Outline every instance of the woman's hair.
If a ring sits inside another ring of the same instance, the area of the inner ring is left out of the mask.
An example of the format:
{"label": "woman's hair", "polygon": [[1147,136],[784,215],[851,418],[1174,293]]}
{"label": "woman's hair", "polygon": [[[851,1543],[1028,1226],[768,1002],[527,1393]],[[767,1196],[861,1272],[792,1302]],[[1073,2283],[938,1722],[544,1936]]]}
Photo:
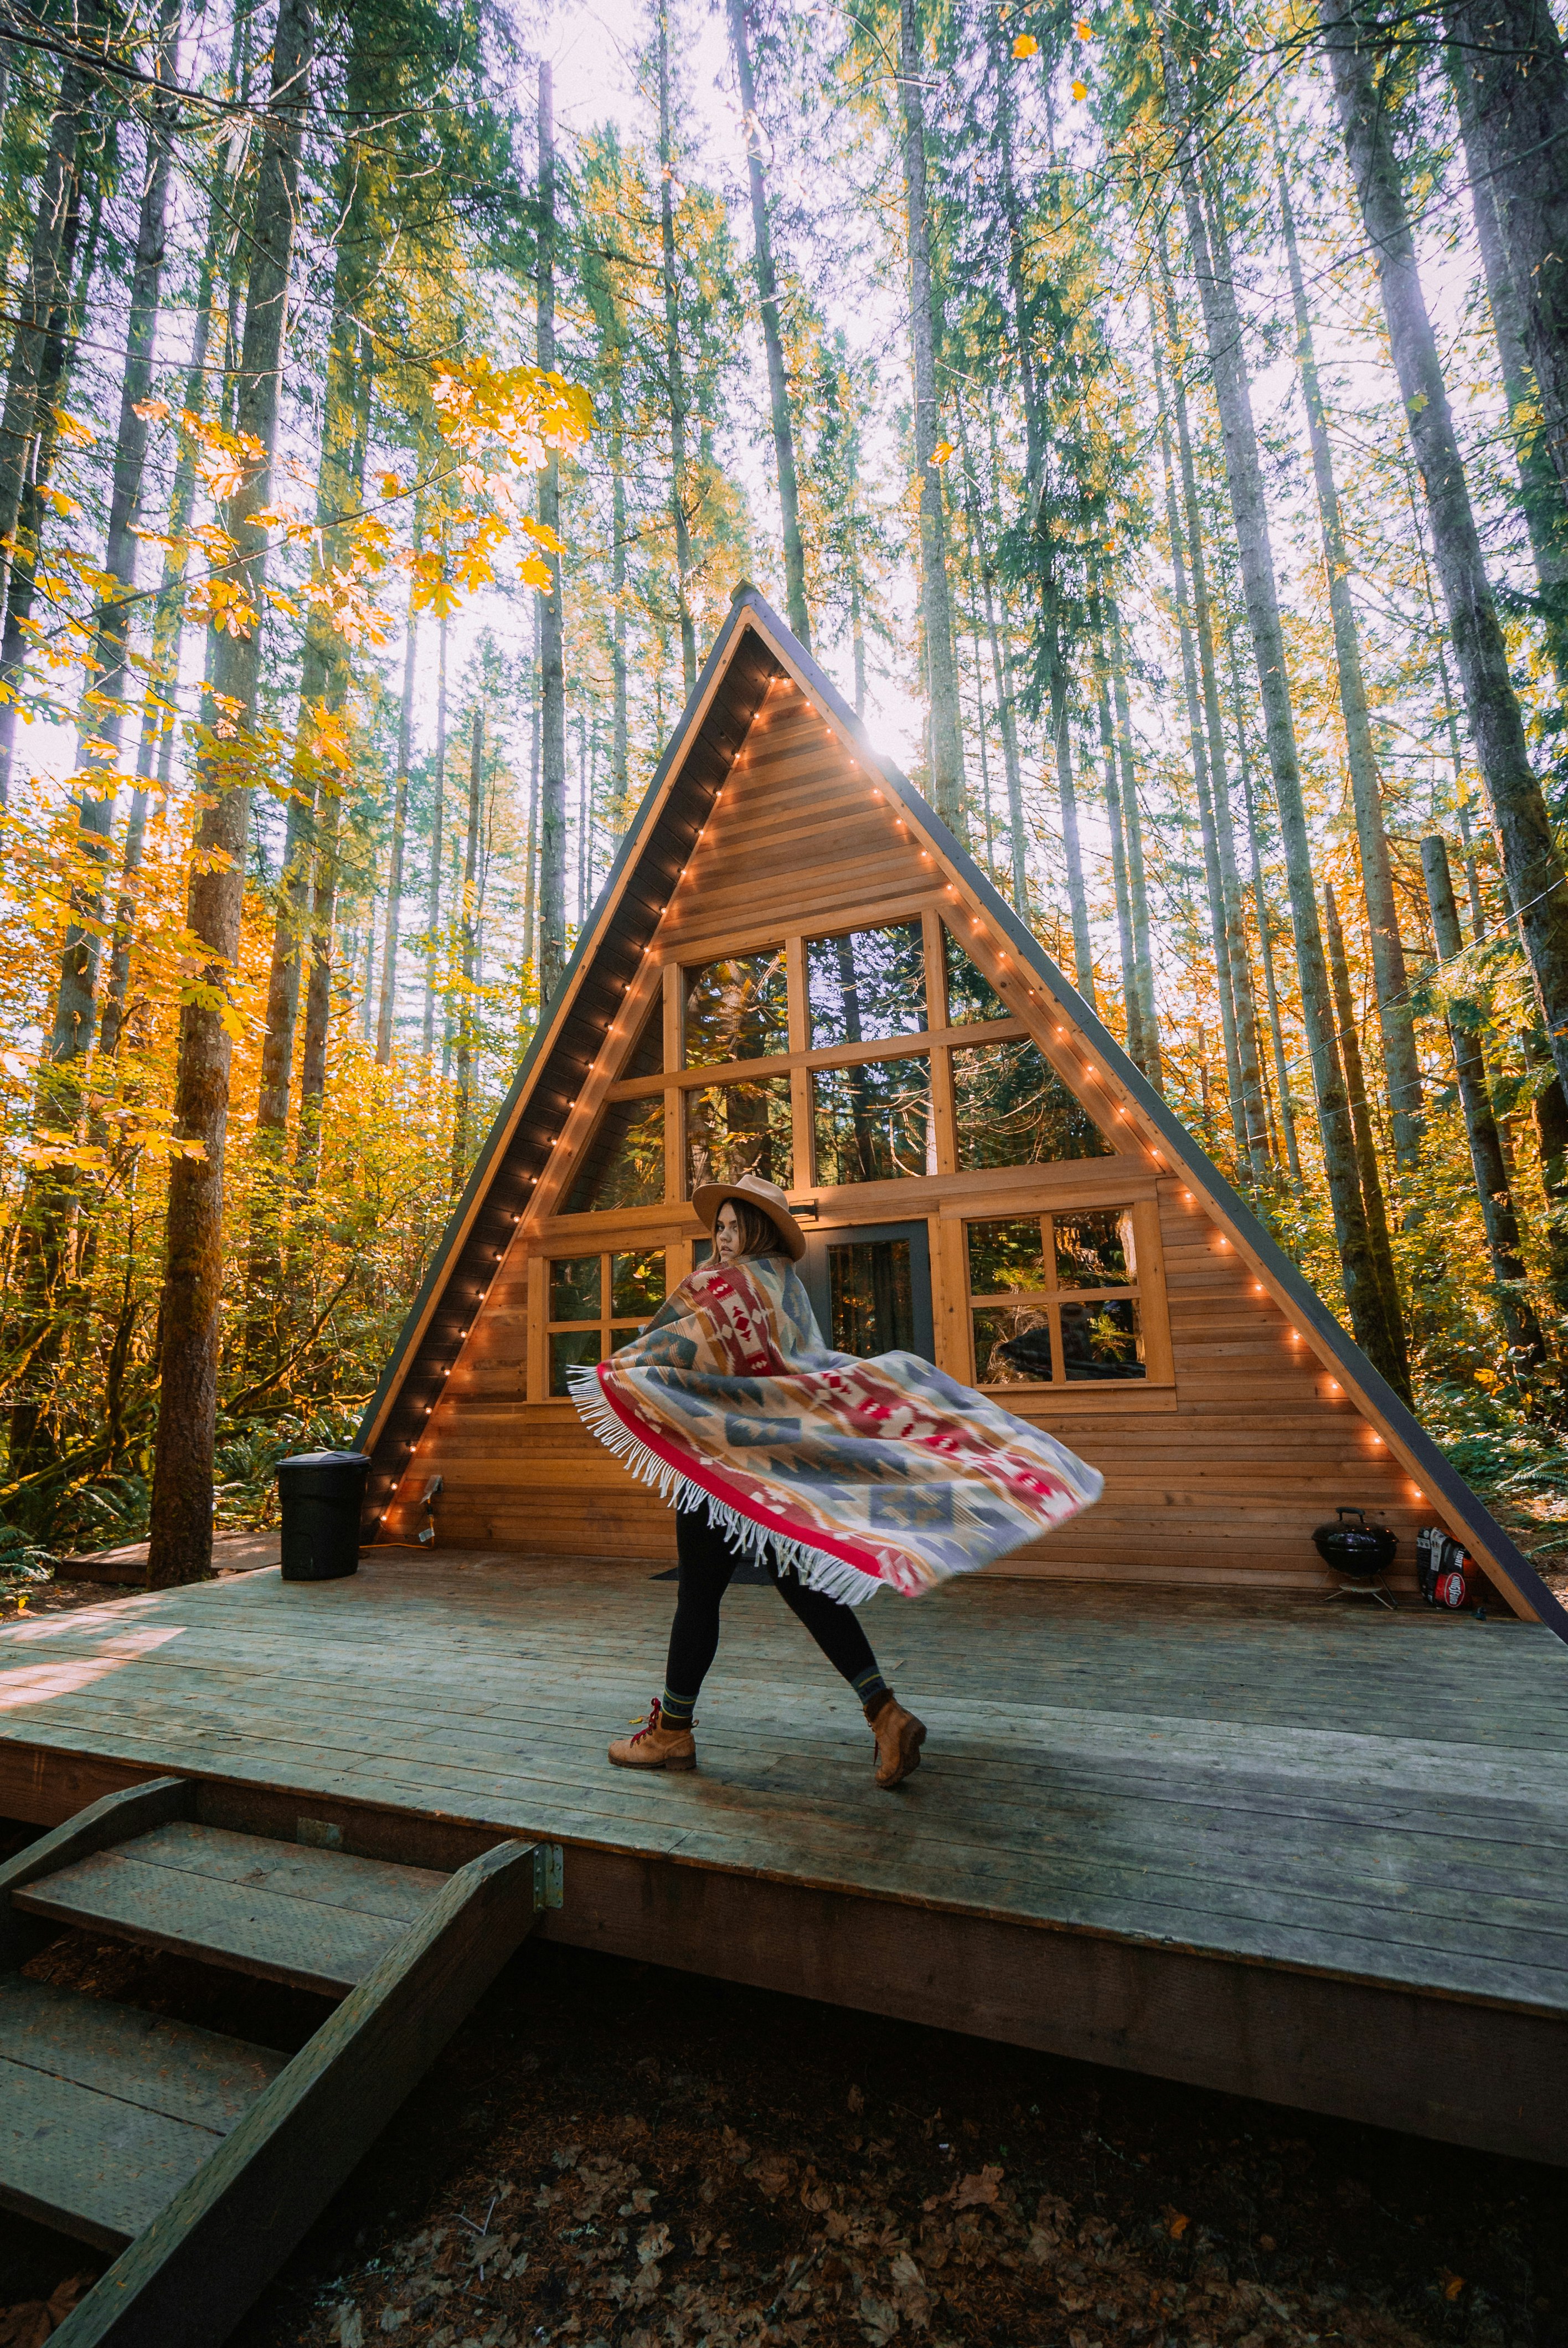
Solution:
{"label": "woman's hair", "polygon": [[783,1240],[772,1220],[758,1208],[747,1200],[733,1198],[723,1202],[720,1211],[725,1204],[733,1209],[738,1222],[742,1244],[740,1252],[743,1258],[766,1256],[783,1252]]}

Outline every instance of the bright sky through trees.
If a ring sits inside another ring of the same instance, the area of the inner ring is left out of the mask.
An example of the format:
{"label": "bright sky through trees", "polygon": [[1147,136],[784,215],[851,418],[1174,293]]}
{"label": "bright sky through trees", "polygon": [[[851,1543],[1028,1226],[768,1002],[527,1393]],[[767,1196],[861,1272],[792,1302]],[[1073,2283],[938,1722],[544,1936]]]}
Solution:
{"label": "bright sky through trees", "polygon": [[[1568,600],[1568,303],[1555,274],[1568,203],[1568,69],[1547,0],[1406,10],[923,1],[637,0],[622,9],[426,0],[18,5],[0,23],[0,1081],[7,1268],[0,1519],[56,1542],[141,1529],[158,1484],[184,1529],[154,1553],[188,1570],[215,1478],[220,1521],[257,1509],[280,1448],[347,1432],[577,932],[740,578],[797,615],[873,739],[948,808],[972,850],[1386,1371],[1466,1453],[1549,1510],[1568,1349],[1568,898],[1562,857]],[[190,1378],[190,1446],[159,1449],[159,1396]]]}

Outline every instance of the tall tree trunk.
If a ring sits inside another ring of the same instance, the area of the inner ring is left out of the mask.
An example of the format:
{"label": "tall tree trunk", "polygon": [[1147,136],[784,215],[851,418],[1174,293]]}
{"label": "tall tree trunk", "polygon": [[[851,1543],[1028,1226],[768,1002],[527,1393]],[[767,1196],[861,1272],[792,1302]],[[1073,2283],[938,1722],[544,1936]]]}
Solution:
{"label": "tall tree trunk", "polygon": [[1324,897],[1327,939],[1337,1005],[1342,1058],[1362,1193],[1389,1326],[1397,1338],[1403,1369],[1403,1384],[1393,1381],[1408,1404],[1411,1401],[1402,1306],[1394,1266],[1386,1204],[1377,1158],[1344,936],[1331,884],[1325,884]]}
{"label": "tall tree trunk", "polygon": [[784,362],[762,146],[750,50],[749,0],[728,0],[728,17],[746,141],[755,265],[769,385],[772,427],[778,477],[785,577],[785,610],[791,629],[809,651],[810,640],[804,548],[799,518],[794,431]]}
{"label": "tall tree trunk", "polygon": [[976,704],[975,736],[979,757],[985,868],[993,886],[997,880],[994,855],[995,825],[991,793],[989,727],[984,700],[984,685],[980,639],[980,598],[979,576],[983,557],[976,482],[971,467],[962,399],[956,399],[958,457],[964,485],[963,583],[968,601],[968,615]]}
{"label": "tall tree trunk", "polygon": [[[1436,556],[1474,746],[1488,791],[1510,891],[1518,912],[1559,1077],[1568,1085],[1568,893],[1542,788],[1530,767],[1522,716],[1510,678],[1505,644],[1485,567],[1433,334],[1417,269],[1415,250],[1387,119],[1387,98],[1375,77],[1372,21],[1340,0],[1318,0],[1353,180],[1374,256],[1410,439],[1423,484]],[[1537,370],[1549,414],[1556,393],[1540,375]]]}
{"label": "tall tree trunk", "polygon": [[[687,699],[695,689],[697,672],[695,635],[689,590],[694,568],[687,510],[686,451],[687,398],[682,358],[680,302],[677,280],[672,187],[673,156],[671,119],[668,0],[659,0],[656,20],[660,117],[661,203],[661,245],[665,326],[665,359],[671,463],[671,504],[676,554],[676,593],[682,644],[683,688]],[[548,836],[549,822],[547,811],[543,829]],[[541,1006],[548,992],[541,982]]]}
{"label": "tall tree trunk", "polygon": [[261,153],[250,232],[251,263],[236,413],[261,452],[253,469],[222,504],[221,524],[240,551],[233,573],[251,616],[238,633],[219,633],[211,658],[213,693],[235,712],[235,734],[221,740],[210,732],[196,766],[202,808],[196,833],[200,861],[189,890],[188,926],[209,957],[200,973],[203,991],[181,1014],[175,1107],[175,1136],[200,1154],[176,1156],[170,1164],[165,1273],[162,1292],[159,1409],[153,1470],[149,1581],[154,1588],[204,1576],[210,1565],[223,1220],[223,1183],[231,1046],[226,1016],[239,945],[251,791],[261,748],[255,733],[267,539],[254,517],[270,506],[302,133],[313,44],[313,0],[281,0],[273,43],[270,102],[258,130]]}
{"label": "tall tree trunk", "polygon": [[1233,1012],[1238,1095],[1244,1137],[1241,1152],[1250,1163],[1255,1188],[1261,1189],[1272,1178],[1255,1003],[1236,864],[1212,613],[1199,502],[1183,374],[1185,348],[1170,274],[1165,229],[1161,221],[1158,248],[1193,594],[1194,621],[1209,750],[1209,766],[1225,958]]}
{"label": "tall tree trunk", "polygon": [[917,0],[900,0],[899,81],[911,313],[914,405],[914,450],[919,489],[920,602],[927,676],[932,796],[938,814],[960,840],[965,837],[965,793],[958,677],[946,561],[946,534],[941,471],[936,454],[940,439],[936,370],[937,318],[934,303],[927,200],[923,58]]}
{"label": "tall tree trunk", "polygon": [[[539,687],[541,624],[539,602],[534,601],[531,659],[529,785],[527,856],[524,880],[524,943],[523,947],[524,1024],[530,1031],[536,1025],[544,1001],[538,982],[538,936],[540,790],[540,726]],[[531,985],[534,999],[532,1013],[528,1009],[527,994]]]}
{"label": "tall tree trunk", "polygon": [[1186,541],[1179,511],[1159,322],[1151,293],[1150,310],[1151,345],[1173,575],[1173,588],[1182,664],[1194,784],[1198,806],[1208,915],[1227,1080],[1227,1097],[1237,1164],[1248,1159],[1248,1134],[1244,1104],[1230,955],[1226,935],[1224,894],[1214,825],[1208,744],[1201,702],[1189,597]]}
{"label": "tall tree trunk", "polygon": [[[1539,1372],[1547,1358],[1544,1339],[1527,1290],[1518,1221],[1481,1047],[1473,1027],[1475,1006],[1456,1001],[1448,1010],[1447,1024],[1499,1309],[1516,1365]],[[1430,835],[1421,842],[1422,862],[1439,963],[1453,960],[1464,950],[1446,846],[1441,835]]]}
{"label": "tall tree trunk", "polygon": [[[539,991],[541,1013],[559,987],[566,967],[566,736],[562,589],[559,558],[546,554],[551,567],[551,584],[541,595],[541,796],[539,918]],[[538,295],[537,320],[538,365],[548,372],[556,366],[555,302],[555,161],[550,67],[541,63],[538,77]],[[539,518],[552,532],[559,529],[559,458],[552,450],[539,477]],[[667,59],[661,66],[662,120],[668,121]],[[662,201],[668,209],[671,191],[665,176]],[[683,628],[691,626],[682,592]],[[695,681],[694,666],[686,689],[690,692]]]}
{"label": "tall tree trunk", "polygon": [[[53,319],[67,308],[70,276],[68,262],[62,269],[62,248],[77,206],[80,174],[79,152],[98,81],[87,53],[105,35],[99,0],[88,0],[80,21],[81,53],[63,61],[58,91],[50,118],[26,280],[16,298],[15,320],[0,425],[0,576],[5,577],[10,568],[4,551],[16,534],[25,485],[31,469],[35,438],[48,404],[40,398],[40,380]],[[15,720],[7,704],[0,734],[0,808],[7,805]]]}
{"label": "tall tree trunk", "polygon": [[1272,916],[1264,889],[1260,846],[1238,665],[1233,635],[1228,642],[1233,714],[1247,828],[1254,901],[1282,1131],[1289,1176],[1298,1193],[1304,1185],[1293,1100],[1286,1056],[1274,953]]}
{"label": "tall tree trunk", "polygon": [[[417,637],[417,624],[411,594],[407,623],[399,726],[375,1056],[378,1066],[387,1066],[391,1061],[395,1012],[400,912],[403,886]],[[416,520],[415,544],[419,535]]]}
{"label": "tall tree trunk", "polygon": [[[991,538],[988,538],[976,509],[974,526],[981,555],[981,578],[1003,755],[1008,800],[1010,877],[1015,908],[1026,921],[1029,908],[1026,838],[1021,776],[1005,591],[996,572],[994,548],[1000,529],[997,482],[998,453],[994,411],[988,397],[991,498],[990,504]],[[963,428],[963,402],[958,400],[960,432]],[[966,446],[965,463],[968,475],[970,462]],[[999,602],[1001,619],[999,631],[996,613]]]}
{"label": "tall tree trunk", "polygon": [[1090,1008],[1097,1008],[1092,953],[1081,852],[1072,757],[1071,731],[1064,664],[1059,635],[1052,648],[1049,672],[1050,726],[1062,829],[1062,860],[1068,892],[1070,919],[1073,945],[1074,983]]}
{"label": "tall tree trunk", "polygon": [[1214,267],[1200,191],[1184,131],[1182,95],[1168,42],[1163,63],[1170,119],[1179,139],[1178,161],[1190,252],[1200,294],[1224,443],[1227,482],[1265,720],[1266,737],[1285,854],[1300,990],[1327,1183],[1350,1319],[1358,1342],[1391,1384],[1403,1375],[1401,1350],[1387,1321],[1363,1204],[1336,1040],[1331,987],[1317,909],[1311,844],[1307,824],[1266,508],[1238,308],[1228,270],[1222,277]]}
{"label": "tall tree trunk", "polygon": [[[178,685],[184,601],[183,590],[190,552],[187,536],[194,506],[198,442],[194,432],[182,431],[171,484],[161,582],[154,608],[135,778],[123,846],[120,889],[99,1026],[99,1050],[107,1059],[118,1053],[124,1022],[137,910],[136,880],[143,862],[149,794],[156,771],[162,791],[169,788],[175,734],[174,699]],[[191,347],[184,381],[183,410],[200,419],[207,407],[207,364],[219,251],[235,191],[234,175],[219,172],[213,188],[203,249],[197,273]],[[237,14],[231,43],[230,83],[237,85],[242,31],[248,20]]]}
{"label": "tall tree trunk", "polygon": [[1307,419],[1336,653],[1337,673],[1368,924],[1370,949],[1397,1165],[1409,1171],[1419,1164],[1421,1132],[1420,1079],[1404,952],[1399,932],[1388,839],[1350,585],[1350,562],[1340,512],[1326,408],[1317,373],[1311,321],[1300,263],[1283,153],[1276,149],[1281,216],[1296,325],[1296,355]]}
{"label": "tall tree trunk", "polygon": [[[23,1396],[9,1412],[9,1468],[15,1478],[46,1469],[56,1452],[54,1377],[68,1342],[67,1304],[79,1191],[67,1160],[34,1169],[27,1177],[11,1262],[9,1287],[16,1297],[17,1323],[7,1334],[8,1348],[21,1375]],[[56,418],[66,384],[70,346],[68,313],[63,308],[51,321],[37,375],[41,424],[33,451],[33,469],[24,489],[8,582],[0,663],[15,675],[25,657],[47,486],[56,441]],[[32,1120],[36,1142],[72,1150],[79,1138],[78,1063],[73,1052],[57,1067],[46,1049],[39,1064]],[[68,292],[79,225],[79,209],[75,196],[60,250],[62,281]],[[90,273],[95,237],[83,262],[82,296]]]}
{"label": "tall tree trunk", "polygon": [[[346,646],[319,593],[308,603],[282,867],[278,886],[256,1111],[255,1172],[246,1276],[246,1369],[257,1375],[277,1313],[282,1272],[282,1227],[289,1191],[285,1175],[288,1115],[302,987],[305,1012],[293,1176],[296,1187],[308,1191],[314,1182],[330,1021],[341,780],[330,737],[346,705],[349,683]],[[317,477],[315,588],[323,592],[351,552],[343,518],[362,506],[371,383],[371,346],[359,314],[377,263],[378,235],[375,211],[358,147],[350,143],[342,150],[333,187],[339,221]],[[354,15],[344,94],[351,110],[363,108],[372,97],[369,19]]]}
{"label": "tall tree trunk", "polygon": [[1098,705],[1106,815],[1111,836],[1113,885],[1117,912],[1127,1051],[1136,1066],[1143,1066],[1145,1056],[1142,1029],[1142,1005],[1137,976],[1116,752],[1108,687],[1102,654],[1097,663],[1099,676]]}
{"label": "tall tree trunk", "polygon": [[1520,492],[1540,589],[1544,640],[1561,696],[1568,699],[1568,507],[1546,438],[1526,342],[1521,304],[1509,263],[1497,180],[1491,167],[1488,147],[1476,124],[1471,82],[1460,53],[1450,48],[1447,54],[1460,127],[1470,192],[1518,470]]}
{"label": "tall tree trunk", "polygon": [[484,749],[484,717],[482,708],[476,708],[473,723],[461,905],[461,995],[456,1024],[456,1087],[451,1169],[451,1189],[454,1198],[460,1192],[468,1174],[473,1084],[477,911],[476,899]]}
{"label": "tall tree trunk", "polygon": [[[1503,228],[1502,241],[1513,283],[1527,350],[1541,395],[1544,439],[1565,494],[1568,490],[1568,161],[1562,144],[1568,129],[1568,61],[1547,0],[1450,0],[1441,12],[1451,51],[1467,90],[1467,110],[1484,153]],[[1376,34],[1376,18],[1358,8],[1348,28],[1336,16],[1342,36],[1352,28]]]}
{"label": "tall tree trunk", "polygon": [[0,629],[0,807],[7,805],[23,678],[28,647],[49,482],[58,440],[58,406],[74,351],[73,321],[81,318],[96,263],[103,199],[102,175],[93,173],[91,208],[79,270],[76,263],[82,226],[82,198],[87,174],[82,170],[68,190],[67,219],[54,258],[61,299],[47,321],[33,383],[36,398],[35,423],[13,537],[5,572],[4,623]]}
{"label": "tall tree trunk", "polygon": [[[136,411],[148,398],[159,296],[169,164],[168,79],[173,75],[179,0],[161,0],[135,252],[103,572],[114,584],[101,592],[87,663],[76,762],[82,782],[76,802],[73,850],[77,870],[56,973],[53,1023],[41,1056],[34,1121],[47,1136],[80,1139],[84,1065],[93,1039],[103,899],[117,786],[129,624],[126,598],[132,592],[148,421]],[[14,1478],[36,1472],[53,1448],[50,1414],[43,1398],[46,1362],[66,1337],[57,1299],[82,1193],[67,1164],[33,1170],[26,1180],[11,1274],[28,1347],[30,1397],[10,1415],[10,1471]],[[31,549],[11,569],[6,634],[15,623],[20,666],[24,592],[30,602],[52,433],[34,452],[44,460],[25,490],[20,516]],[[53,416],[67,357],[64,318],[45,349],[36,384]],[[61,290],[67,288],[75,242],[75,220],[68,223],[57,253]]]}
{"label": "tall tree trunk", "polygon": [[1546,1208],[1547,1285],[1557,1316],[1557,1352],[1563,1353],[1563,1335],[1568,1333],[1568,1107],[1544,1038],[1532,1025],[1522,1037],[1525,1057],[1537,1087],[1532,1105],[1543,1196]]}
{"label": "tall tree trunk", "polygon": [[[335,735],[343,721],[350,684],[345,645],[323,617],[320,658],[324,672],[319,717],[302,692],[297,738],[313,770],[312,796],[316,816],[300,1064],[300,1102],[292,1173],[296,1195],[313,1191],[319,1171],[321,1120],[325,1098],[333,975],[341,965],[335,946],[344,792],[350,778]],[[318,516],[324,505],[331,517],[322,533],[323,549],[335,559],[341,541],[340,517],[362,506],[372,391],[372,344],[363,330],[343,354],[335,386],[330,378],[326,408],[331,438],[323,452],[318,484]],[[327,730],[322,753],[313,755],[308,746],[317,725]],[[289,1062],[283,1061],[285,1107]]]}
{"label": "tall tree trunk", "polygon": [[[86,774],[97,769],[107,788],[96,791],[85,783],[77,802],[77,841],[93,866],[106,871],[118,776],[129,635],[128,598],[134,593],[138,522],[149,431],[144,409],[151,389],[151,362],[159,306],[171,158],[172,100],[167,85],[178,77],[177,49],[181,0],[159,0],[153,59],[153,94],[147,112],[144,170],[126,328],[126,343],[103,570],[115,585],[100,594],[87,672],[77,767]],[[86,1053],[93,1035],[103,892],[96,881],[78,892],[62,949],[49,1056],[56,1067]]]}
{"label": "tall tree trunk", "polygon": [[422,1051],[428,1063],[433,1057],[435,1005],[439,974],[443,841],[446,788],[446,761],[447,722],[447,622],[444,613],[438,622],[437,698],[426,914],[426,954],[422,1038]]}
{"label": "tall tree trunk", "polygon": [[1133,937],[1135,976],[1139,993],[1144,1073],[1156,1090],[1163,1091],[1163,1080],[1158,1019],[1154,994],[1149,908],[1123,648],[1119,611],[1113,600],[1109,605],[1110,665],[1121,775],[1121,809],[1126,835],[1129,895]]}
{"label": "tall tree trunk", "polygon": [[627,519],[624,448],[624,359],[618,344],[611,376],[610,446],[612,545],[611,570],[612,613],[610,633],[612,704],[611,785],[616,838],[623,837],[630,822],[630,785],[627,644]]}

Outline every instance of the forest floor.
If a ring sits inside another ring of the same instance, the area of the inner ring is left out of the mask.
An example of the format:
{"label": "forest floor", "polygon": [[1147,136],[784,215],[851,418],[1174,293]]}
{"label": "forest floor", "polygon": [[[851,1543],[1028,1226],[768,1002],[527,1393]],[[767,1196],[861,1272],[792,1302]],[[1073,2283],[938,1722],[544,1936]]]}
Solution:
{"label": "forest floor", "polygon": [[[418,2348],[881,2348],[894,2339],[940,2348],[1193,2348],[1344,2343],[1361,2348],[1562,2348],[1568,2340],[1568,2238],[1561,2176],[1523,2164],[536,1942],[508,1967],[238,2332],[234,2348],[363,2348],[387,2336]],[[36,1962],[55,1978],[289,2047],[302,2042],[323,2011],[313,1998],[79,1935]],[[0,2348],[33,2348],[92,2277],[92,2257],[20,2219],[0,2219]]]}

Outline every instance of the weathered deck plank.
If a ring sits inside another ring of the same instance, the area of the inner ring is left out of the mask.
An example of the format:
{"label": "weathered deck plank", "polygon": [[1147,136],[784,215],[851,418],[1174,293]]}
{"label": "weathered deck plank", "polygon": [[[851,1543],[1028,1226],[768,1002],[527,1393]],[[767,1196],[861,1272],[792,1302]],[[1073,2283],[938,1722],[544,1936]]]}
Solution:
{"label": "weathered deck plank", "polygon": [[891,1677],[932,1728],[926,1765],[896,1799],[876,1792],[860,1713],[769,1590],[732,1591],[719,1663],[702,1700],[696,1776],[651,1780],[607,1767],[603,1744],[659,1684],[673,1591],[642,1568],[385,1552],[344,1583],[287,1586],[266,1573],[59,1618],[0,1637],[0,1810],[48,1803],[51,1768],[174,1769],[223,1784],[567,1843],[569,1905],[549,1931],[608,1947],[636,1944],[631,1914],[679,1955],[682,1902],[706,1902],[717,1934],[737,1931],[710,1879],[751,1882],[752,1914],[766,1898],[894,1904],[918,1933],[1044,1927],[1139,1952],[1353,1982],[1373,1993],[1460,2002],[1568,2031],[1568,1657],[1551,1634],[1520,1624],[1329,1614],[1314,1603],[1159,1602],[983,1579],[916,1605],[885,1599],[865,1618]]}

